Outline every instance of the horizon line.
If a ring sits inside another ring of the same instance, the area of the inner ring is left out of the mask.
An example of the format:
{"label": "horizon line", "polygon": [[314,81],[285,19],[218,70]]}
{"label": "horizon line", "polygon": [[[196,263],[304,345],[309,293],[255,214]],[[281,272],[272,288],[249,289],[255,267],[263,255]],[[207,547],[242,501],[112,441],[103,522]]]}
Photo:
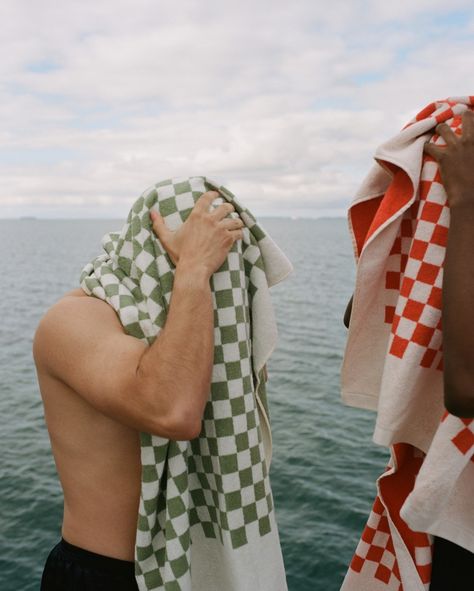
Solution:
{"label": "horizon line", "polygon": [[[109,221],[122,220],[125,218],[107,217],[47,217],[31,216],[25,215],[27,216],[22,216],[0,217],[0,221],[10,221],[14,220],[21,221],[71,221],[75,220],[80,221]],[[294,216],[284,215],[280,216],[274,215],[257,215],[257,219],[278,219],[299,220],[306,219],[310,220],[325,219],[346,219],[345,215],[321,215],[317,216],[299,215]]]}

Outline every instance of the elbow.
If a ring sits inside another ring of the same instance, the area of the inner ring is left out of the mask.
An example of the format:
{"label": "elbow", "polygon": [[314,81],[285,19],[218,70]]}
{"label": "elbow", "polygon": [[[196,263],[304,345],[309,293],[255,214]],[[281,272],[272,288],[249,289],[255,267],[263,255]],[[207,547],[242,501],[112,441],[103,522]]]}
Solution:
{"label": "elbow", "polygon": [[446,409],[449,413],[460,418],[474,418],[474,400],[471,395],[469,397],[464,394],[457,391],[446,390],[444,400]]}
{"label": "elbow", "polygon": [[145,430],[151,434],[175,441],[189,441],[196,438],[200,435],[202,428],[202,412],[195,408],[190,404],[185,405],[176,401],[167,409],[162,407],[154,409],[148,413],[146,421]]}
{"label": "elbow", "polygon": [[474,418],[474,376],[464,376],[464,380],[459,374],[456,380],[452,378],[445,372],[444,389],[444,403],[447,411],[451,414],[460,418]]}
{"label": "elbow", "polygon": [[164,437],[173,441],[190,441],[197,438],[201,432],[202,424],[200,418],[187,412],[178,412],[176,409],[166,417],[161,416],[155,420],[150,421],[147,430],[152,435],[156,435],[159,437]]}
{"label": "elbow", "polygon": [[139,397],[143,402],[141,414],[145,423],[143,430],[153,435],[176,441],[189,441],[199,436],[202,429],[202,419],[206,399],[201,392],[196,392],[195,386],[187,387],[182,384],[178,385],[175,380],[160,380],[159,384],[154,380],[149,379],[143,369],[139,366],[136,373],[140,385],[138,389],[141,393]]}
{"label": "elbow", "polygon": [[177,441],[189,441],[195,439],[200,435],[202,427],[202,418],[195,412],[183,411],[174,412],[173,415],[168,418],[167,426],[167,430],[169,434],[168,438]]}

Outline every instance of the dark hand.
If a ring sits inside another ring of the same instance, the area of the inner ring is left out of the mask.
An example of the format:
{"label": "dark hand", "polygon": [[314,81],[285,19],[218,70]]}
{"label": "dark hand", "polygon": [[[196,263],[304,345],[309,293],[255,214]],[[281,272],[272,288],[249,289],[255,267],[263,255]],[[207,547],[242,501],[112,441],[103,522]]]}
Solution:
{"label": "dark hand", "polygon": [[448,201],[451,209],[468,207],[474,209],[474,112],[468,110],[462,114],[462,136],[455,134],[447,124],[443,123],[436,127],[436,131],[446,142],[446,146],[442,147],[431,143],[425,144],[424,151],[435,159],[439,165],[444,187],[448,196]]}

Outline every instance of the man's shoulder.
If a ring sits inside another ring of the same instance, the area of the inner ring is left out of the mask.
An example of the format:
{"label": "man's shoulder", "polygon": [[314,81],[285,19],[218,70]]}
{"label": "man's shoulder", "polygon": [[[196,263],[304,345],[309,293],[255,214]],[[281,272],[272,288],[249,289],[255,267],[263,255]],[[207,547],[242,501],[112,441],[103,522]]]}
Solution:
{"label": "man's shoulder", "polygon": [[79,288],[66,293],[49,308],[41,319],[38,328],[48,325],[59,326],[65,329],[69,326],[78,326],[84,323],[89,324],[99,321],[114,321],[114,325],[119,323],[115,312],[111,306],[101,299],[89,295]]}
{"label": "man's shoulder", "polygon": [[76,289],[66,293],[48,309],[41,319],[36,329],[33,341],[33,355],[37,365],[48,365],[48,360],[59,349],[66,349],[70,352],[75,343],[79,343],[90,338],[96,339],[98,335],[106,335],[113,332],[122,332],[123,329],[113,308],[104,301],[87,294],[81,289]]}
{"label": "man's shoulder", "polygon": [[61,301],[65,298],[70,297],[75,297],[90,298],[93,296],[88,295],[83,289],[79,287],[67,292],[61,297],[59,301]]}

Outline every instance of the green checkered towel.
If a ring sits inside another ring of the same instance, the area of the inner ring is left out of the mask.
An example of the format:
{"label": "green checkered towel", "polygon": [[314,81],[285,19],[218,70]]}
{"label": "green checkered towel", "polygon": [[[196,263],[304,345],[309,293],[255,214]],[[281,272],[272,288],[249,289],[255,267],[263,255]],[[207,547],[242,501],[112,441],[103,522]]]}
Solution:
{"label": "green checkered towel", "polygon": [[238,203],[228,190],[203,177],[162,181],[147,189],[133,206],[121,232],[106,234],[101,242],[105,252],[84,267],[79,281],[86,293],[108,302],[117,313],[126,332],[150,345],[164,326],[173,286],[174,266],[152,229],[149,213],[152,208],[162,214],[170,230],[176,230],[186,219],[200,195],[207,190],[217,190],[220,195],[213,203],[214,207],[227,200],[236,207],[231,216],[240,216],[245,225],[243,239],[234,244],[225,262],[211,278],[215,324],[215,346],[210,398],[205,408],[200,436],[192,441],[173,441],[141,432],[142,483],[135,552],[136,578],[140,591],[285,591],[286,583],[268,473],[271,450],[271,440],[263,368],[275,345],[276,327],[268,288],[286,277],[291,270],[291,264],[250,213]]}

